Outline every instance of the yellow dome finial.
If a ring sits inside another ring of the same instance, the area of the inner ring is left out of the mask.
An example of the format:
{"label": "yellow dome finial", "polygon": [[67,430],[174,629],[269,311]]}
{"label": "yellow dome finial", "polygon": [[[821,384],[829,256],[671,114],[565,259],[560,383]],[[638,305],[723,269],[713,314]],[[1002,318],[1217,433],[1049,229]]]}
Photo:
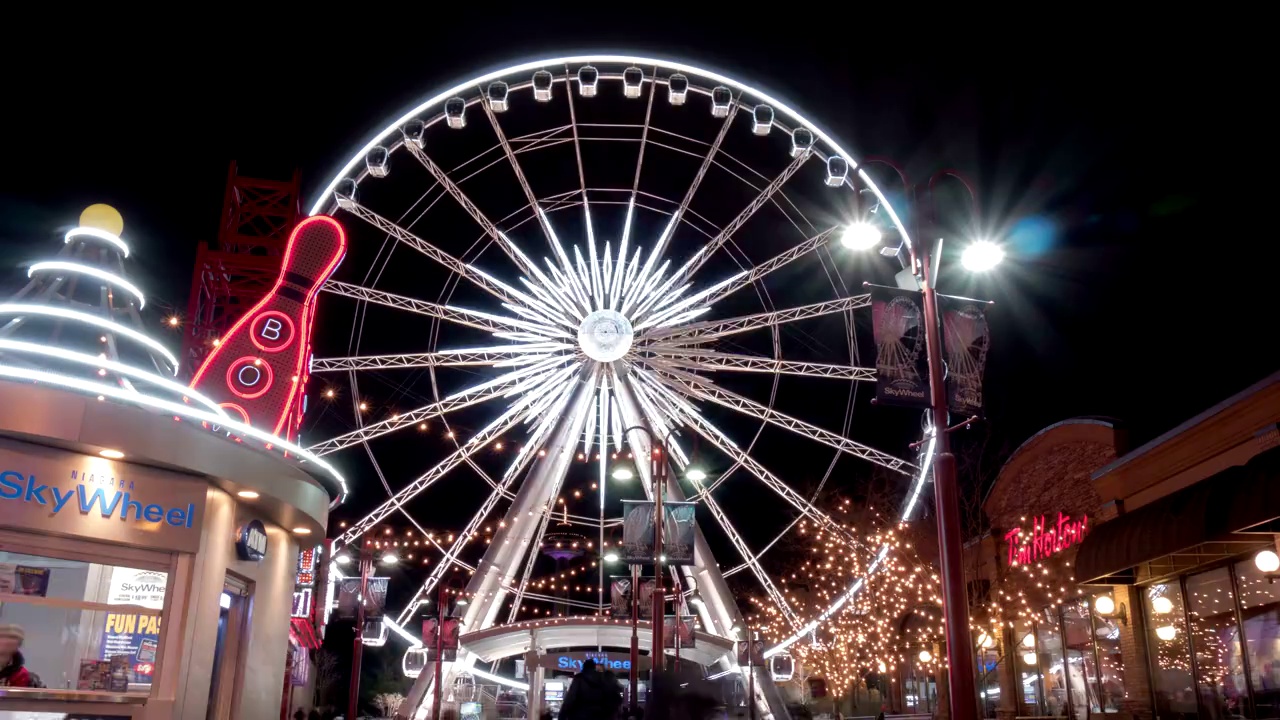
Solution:
{"label": "yellow dome finial", "polygon": [[99,203],[88,206],[80,215],[79,221],[80,227],[89,227],[105,231],[118,236],[123,232],[123,219],[120,213],[113,207],[106,204]]}

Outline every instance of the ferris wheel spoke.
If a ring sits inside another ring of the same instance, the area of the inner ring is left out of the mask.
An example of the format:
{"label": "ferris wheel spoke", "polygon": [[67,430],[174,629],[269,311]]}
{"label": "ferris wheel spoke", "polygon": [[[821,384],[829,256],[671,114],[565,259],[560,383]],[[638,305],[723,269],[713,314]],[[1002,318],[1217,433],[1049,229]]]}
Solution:
{"label": "ferris wheel spoke", "polygon": [[522,335],[530,334],[537,337],[539,341],[551,341],[555,338],[573,338],[566,330],[478,311],[439,304],[342,282],[330,280],[322,286],[322,290],[334,294],[418,314],[445,320],[483,330],[488,330],[498,335],[518,333]]}
{"label": "ferris wheel spoke", "polygon": [[567,343],[532,343],[480,348],[465,348],[427,353],[414,353],[318,358],[312,360],[309,369],[311,373],[369,370],[408,369],[434,367],[470,366],[486,366],[499,367],[524,365],[549,358],[552,354],[573,350],[574,346]]}
{"label": "ferris wheel spoke", "polygon": [[677,379],[667,379],[668,383],[675,384],[694,397],[726,407],[835,448],[845,453],[874,463],[893,471],[910,476],[916,468],[911,463],[780,412],[742,396],[700,379],[694,379],[687,374]]}
{"label": "ferris wheel spoke", "polygon": [[722,320],[705,321],[650,333],[647,337],[651,338],[646,347],[676,346],[701,343],[744,332],[841,312],[845,312],[870,306],[870,295],[865,294],[781,310],[755,314]]}
{"label": "ferris wheel spoke", "polygon": [[311,446],[309,450],[320,457],[354,445],[359,444],[421,422],[435,418],[459,409],[526,390],[532,390],[542,386],[547,380],[547,374],[563,361],[558,358],[551,358],[531,365],[507,372],[497,378],[486,381],[453,394],[440,401],[432,403],[382,421],[368,425]]}
{"label": "ferris wheel spoke", "polygon": [[632,190],[632,201],[638,191],[648,137],[651,125],[652,109],[657,86],[657,70],[655,66],[650,79],[650,90],[647,101],[643,128],[641,134]]}
{"label": "ferris wheel spoke", "polygon": [[708,295],[705,302],[710,305],[797,259],[827,244],[835,228],[830,228],[808,238],[795,246],[748,270],[735,276]]}
{"label": "ferris wheel spoke", "polygon": [[713,163],[714,159],[730,129],[740,106],[741,92],[733,100],[715,139],[709,147],[695,176],[691,182],[673,216],[673,220],[678,220],[683,216]]}
{"label": "ferris wheel spoke", "polygon": [[762,189],[760,193],[700,251],[682,278],[691,277],[709,258],[717,250],[730,240],[737,231],[741,229],[754,214],[777,194],[783,186],[805,163],[812,154],[807,151],[799,154],[778,176]]}
{"label": "ferris wheel spoke", "polygon": [[[529,274],[528,260],[520,254],[511,252],[510,243],[506,242],[497,227],[470,199],[444,170],[427,155],[425,149],[412,142],[406,142],[405,146],[418,161],[446,190],[481,227],[485,232],[516,265],[522,273]],[[514,153],[509,144],[503,136],[503,146],[511,162],[515,162]]]}
{"label": "ferris wheel spoke", "polygon": [[768,373],[777,373],[808,377],[875,382],[875,369],[845,365],[778,360],[767,357],[693,349],[676,350],[658,350],[654,354],[685,368],[699,370]]}

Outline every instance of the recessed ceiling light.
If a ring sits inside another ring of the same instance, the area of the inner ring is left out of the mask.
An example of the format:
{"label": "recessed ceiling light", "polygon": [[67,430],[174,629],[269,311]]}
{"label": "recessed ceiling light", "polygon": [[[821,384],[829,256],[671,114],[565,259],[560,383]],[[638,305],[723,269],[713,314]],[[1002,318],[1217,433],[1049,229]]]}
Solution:
{"label": "recessed ceiling light", "polygon": [[250,490],[241,490],[236,493],[238,497],[246,499],[256,499],[260,497],[260,495],[258,492]]}
{"label": "recessed ceiling light", "polygon": [[311,532],[310,528],[304,527],[294,527],[292,532],[299,535],[309,535]]}
{"label": "recessed ceiling light", "polygon": [[113,449],[106,449],[99,451],[99,455],[105,458],[112,459],[120,459],[124,457],[124,453],[121,451]]}

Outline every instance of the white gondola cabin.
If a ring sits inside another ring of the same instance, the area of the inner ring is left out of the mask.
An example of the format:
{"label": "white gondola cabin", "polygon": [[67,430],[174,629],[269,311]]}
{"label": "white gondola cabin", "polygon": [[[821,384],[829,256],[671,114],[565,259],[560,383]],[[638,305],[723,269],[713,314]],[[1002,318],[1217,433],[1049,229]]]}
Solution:
{"label": "white gondola cabin", "polygon": [[792,142],[790,152],[790,157],[795,158],[810,151],[814,143],[814,137],[813,132],[805,128],[797,128],[792,133]]}
{"label": "white gondola cabin", "polygon": [[766,105],[758,105],[753,109],[752,116],[752,132],[756,135],[763,136],[768,135],[773,125],[774,116],[774,112],[772,108]]}
{"label": "white gondola cabin", "polygon": [[464,99],[460,97],[454,97],[446,101],[445,106],[445,114],[448,127],[455,129],[463,129],[466,125],[466,103]]}
{"label": "white gondola cabin", "polygon": [[599,74],[598,70],[594,67],[590,65],[582,66],[578,71],[577,76],[580,94],[583,97],[592,97],[596,96],[598,90]]}
{"label": "white gondola cabin", "polygon": [[417,678],[425,668],[427,664],[427,656],[426,649],[422,647],[414,647],[407,650],[402,658],[402,671],[405,676],[409,678]]}
{"label": "white gondola cabin", "polygon": [[643,72],[639,67],[629,67],[623,72],[624,92],[625,98],[638,98],[641,96],[644,77]]}
{"label": "white gondola cabin", "polygon": [[389,174],[389,152],[385,147],[379,146],[375,146],[366,153],[366,166],[369,173],[372,177],[383,178]]}
{"label": "white gondola cabin", "polygon": [[535,100],[539,102],[549,102],[552,98],[553,75],[548,71],[542,70],[535,72],[532,79],[533,91]]}
{"label": "white gondola cabin", "polygon": [[352,178],[343,178],[336,184],[334,192],[337,203],[340,208],[349,209],[356,204],[357,184]]}
{"label": "white gondola cabin", "polygon": [[845,184],[849,171],[849,165],[845,159],[836,155],[832,155],[827,162],[827,176],[825,181],[826,185],[833,187],[839,187]]}
{"label": "white gondola cabin", "polygon": [[676,106],[684,105],[687,97],[689,86],[688,78],[684,75],[678,73],[671,76],[668,80],[668,100],[671,105]]}
{"label": "white gondola cabin", "polygon": [[723,118],[729,115],[730,108],[732,101],[732,92],[728,87],[722,86],[718,86],[712,90],[712,116],[718,118]]}
{"label": "white gondola cabin", "polygon": [[379,619],[365,621],[361,635],[361,641],[363,645],[371,647],[381,647],[385,645],[388,638],[388,628],[383,620]]}
{"label": "white gondola cabin", "polygon": [[401,129],[405,143],[421,149],[425,147],[425,140],[426,124],[421,120],[411,120],[404,124]]}
{"label": "white gondola cabin", "polygon": [[786,682],[792,679],[794,674],[795,664],[791,655],[786,652],[782,652],[769,658],[769,668],[772,679],[776,682]]}
{"label": "white gondola cabin", "polygon": [[493,112],[505,112],[508,108],[508,87],[507,83],[499,81],[494,81],[489,84],[486,91],[486,96],[489,107]]}

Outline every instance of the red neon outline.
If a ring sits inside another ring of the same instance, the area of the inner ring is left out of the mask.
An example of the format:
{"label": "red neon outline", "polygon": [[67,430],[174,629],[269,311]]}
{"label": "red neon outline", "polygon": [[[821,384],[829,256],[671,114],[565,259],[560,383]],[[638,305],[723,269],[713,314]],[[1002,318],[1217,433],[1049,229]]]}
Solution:
{"label": "red neon outline", "polygon": [[[255,399],[265,394],[271,389],[274,379],[274,372],[269,363],[252,356],[244,356],[230,363],[226,375],[226,384],[233,394],[247,400]],[[248,365],[252,365],[258,368],[265,368],[266,383],[261,390],[255,393],[245,393],[238,390],[235,385],[232,378],[233,374],[239,375],[235,371],[244,369]]]}
{"label": "red neon outline", "polygon": [[248,413],[244,408],[237,404],[228,402],[219,403],[219,407],[226,409],[233,410],[239,414],[243,419],[243,423],[251,425]]}
{"label": "red neon outline", "polygon": [[[276,310],[271,310],[263,313],[254,319],[250,326],[249,336],[252,343],[261,351],[271,353],[277,353],[286,349],[291,346],[296,338],[296,327],[291,319],[286,313]],[[259,342],[257,335],[254,331],[254,327],[258,320],[277,316],[283,318],[287,324],[290,333],[288,341],[282,345],[275,348],[269,347]]]}
{"label": "red neon outline", "polygon": [[[295,248],[295,242],[300,231],[312,222],[329,222],[338,232],[339,248],[329,266],[319,275],[326,280],[345,256],[347,240],[344,228],[334,218],[323,215],[315,215],[302,220],[291,232],[281,264],[281,270],[271,290],[247,313],[240,318],[224,336],[233,337],[243,324],[257,315],[266,304],[275,298],[284,281],[284,270],[288,265]],[[312,303],[321,283],[316,283],[304,301],[303,309],[305,337],[310,337],[312,327],[310,323],[315,313],[308,313],[308,306]],[[195,388],[209,367],[218,357],[224,346],[220,345],[208,356],[194,375],[188,387]],[[280,430],[289,414],[288,410],[289,402],[281,411],[281,417],[272,433],[278,436]],[[299,354],[298,371],[294,374],[299,374],[307,353],[303,352]]]}

